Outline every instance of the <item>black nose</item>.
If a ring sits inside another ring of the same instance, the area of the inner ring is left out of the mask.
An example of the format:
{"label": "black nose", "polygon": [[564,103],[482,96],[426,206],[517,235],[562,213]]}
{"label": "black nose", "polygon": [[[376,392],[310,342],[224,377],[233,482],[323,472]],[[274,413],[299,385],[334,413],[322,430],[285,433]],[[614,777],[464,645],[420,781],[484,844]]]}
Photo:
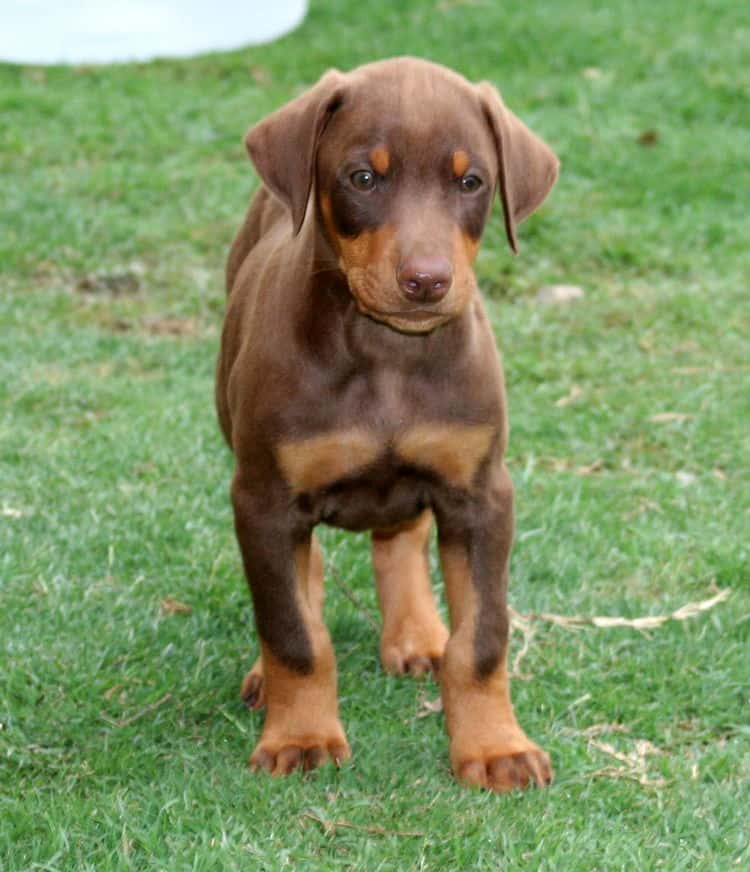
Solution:
{"label": "black nose", "polygon": [[446,258],[438,256],[409,257],[402,262],[397,271],[397,277],[399,285],[406,298],[414,302],[425,303],[435,303],[443,299],[448,292],[452,283],[453,275],[451,264]]}

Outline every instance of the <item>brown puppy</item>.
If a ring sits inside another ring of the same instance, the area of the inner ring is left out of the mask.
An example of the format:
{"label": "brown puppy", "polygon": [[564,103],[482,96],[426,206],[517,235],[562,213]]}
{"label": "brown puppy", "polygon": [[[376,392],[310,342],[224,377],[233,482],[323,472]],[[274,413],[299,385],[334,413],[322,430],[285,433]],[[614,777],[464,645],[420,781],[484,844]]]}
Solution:
{"label": "brown puppy", "polygon": [[[439,671],[453,770],[460,780],[499,791],[551,781],[549,758],[519,727],[511,705],[506,665],[508,626],[506,594],[513,525],[512,484],[503,462],[507,431],[502,370],[471,266],[497,189],[500,193],[509,243],[516,251],[516,225],[540,205],[555,182],[559,163],[551,150],[512,115],[490,84],[473,85],[444,67],[404,57],[372,64],[344,74],[331,70],[310,90],[251,129],[245,143],[263,181],[231,250],[227,270],[228,305],[217,375],[217,403],[221,426],[237,460],[232,492],[236,531],[254,604],[262,655],[243,682],[243,695],[251,706],[267,705],[264,728],[250,765],[279,774],[348,758],[350,751],[338,714],[334,652],[322,619],[323,563],[312,529],[321,522],[352,530],[372,529],[373,559],[383,621],[381,656],[385,668],[394,673]],[[436,609],[425,554],[433,515],[436,520],[451,623],[450,637]]]}

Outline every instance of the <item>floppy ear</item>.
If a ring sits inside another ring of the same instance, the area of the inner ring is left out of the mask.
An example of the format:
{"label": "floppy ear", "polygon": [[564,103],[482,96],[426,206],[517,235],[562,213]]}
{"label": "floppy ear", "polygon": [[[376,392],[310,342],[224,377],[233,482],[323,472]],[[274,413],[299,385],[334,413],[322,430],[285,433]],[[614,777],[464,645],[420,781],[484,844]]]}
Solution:
{"label": "floppy ear", "polygon": [[490,83],[482,82],[477,87],[485,114],[491,127],[495,141],[498,158],[499,187],[504,212],[506,233],[511,249],[517,254],[516,225],[534,212],[542,203],[554,185],[558,175],[559,161],[553,151],[538,137],[527,128],[504,104],[498,92]]}
{"label": "floppy ear", "polygon": [[303,223],[311,190],[318,141],[331,115],[342,99],[344,76],[336,70],[329,70],[314,87],[278,110],[254,126],[245,137],[245,144],[251,159],[265,185],[287,205],[291,212],[294,235],[298,233]]}

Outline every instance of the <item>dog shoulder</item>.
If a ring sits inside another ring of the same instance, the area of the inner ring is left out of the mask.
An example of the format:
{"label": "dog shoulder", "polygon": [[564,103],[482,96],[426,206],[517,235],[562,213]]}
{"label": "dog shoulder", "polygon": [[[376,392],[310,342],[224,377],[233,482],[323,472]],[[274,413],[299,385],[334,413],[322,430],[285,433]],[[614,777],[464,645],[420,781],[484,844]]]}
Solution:
{"label": "dog shoulder", "polygon": [[243,222],[232,243],[226,266],[226,293],[231,293],[242,265],[252,250],[266,237],[273,234],[279,229],[290,229],[290,220],[287,211],[279,199],[272,194],[265,185],[262,185],[252,198]]}

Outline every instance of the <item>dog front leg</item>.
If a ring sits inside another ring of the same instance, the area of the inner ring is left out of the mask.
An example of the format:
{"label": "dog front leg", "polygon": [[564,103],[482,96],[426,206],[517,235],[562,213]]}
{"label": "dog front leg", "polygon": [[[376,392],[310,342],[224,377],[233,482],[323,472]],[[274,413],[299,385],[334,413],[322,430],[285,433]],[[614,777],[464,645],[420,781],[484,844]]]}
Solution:
{"label": "dog front leg", "polygon": [[455,775],[462,782],[502,792],[532,784],[543,786],[551,782],[552,772],[547,754],[528,738],[517,722],[511,702],[506,663],[509,631],[507,600],[508,566],[513,530],[512,484],[506,468],[498,460],[490,473],[486,492],[464,504],[448,507],[438,514],[439,551],[445,580],[451,620],[451,636],[446,647],[439,677],[450,744],[451,763]]}
{"label": "dog front leg", "polygon": [[[322,550],[318,538],[313,533],[311,540],[307,578],[307,597],[315,616],[322,621],[322,615],[324,596],[324,567]],[[265,687],[262,655],[259,656],[253,666],[246,674],[242,682],[240,696],[247,707],[251,710],[257,710],[265,707]]]}
{"label": "dog front leg", "polygon": [[267,770],[273,774],[287,774],[298,768],[311,769],[330,759],[338,764],[351,755],[338,714],[335,658],[330,638],[322,618],[320,585],[310,581],[317,571],[318,557],[313,551],[311,531],[298,532],[292,528],[286,511],[269,508],[274,502],[265,492],[262,499],[238,473],[233,480],[232,493],[236,532],[253,601],[256,625],[260,639],[266,717],[261,737],[250,759],[251,768]]}

